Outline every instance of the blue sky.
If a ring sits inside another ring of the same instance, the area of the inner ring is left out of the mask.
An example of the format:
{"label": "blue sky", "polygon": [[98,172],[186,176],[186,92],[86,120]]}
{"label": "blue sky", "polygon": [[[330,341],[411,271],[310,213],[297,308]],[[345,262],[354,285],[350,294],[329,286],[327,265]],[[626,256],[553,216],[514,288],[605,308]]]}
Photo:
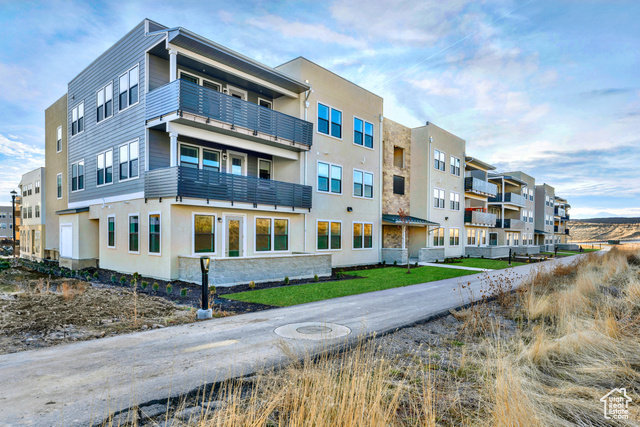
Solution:
{"label": "blue sky", "polygon": [[555,187],[557,193],[570,199],[573,217],[596,215],[601,212],[640,217],[640,83],[640,25],[640,1],[571,1],[513,0],[383,1],[375,0],[308,2],[262,1],[136,1],[126,2],[51,1],[43,2],[0,2],[0,24],[2,28],[0,70],[0,204],[9,201],[8,191],[17,186],[22,173],[44,164],[44,110],[66,91],[66,83],[146,16],[168,26],[182,26],[273,67],[301,55],[384,97],[385,116],[411,127],[430,121],[467,140],[467,153],[496,165],[502,170],[522,170]]}

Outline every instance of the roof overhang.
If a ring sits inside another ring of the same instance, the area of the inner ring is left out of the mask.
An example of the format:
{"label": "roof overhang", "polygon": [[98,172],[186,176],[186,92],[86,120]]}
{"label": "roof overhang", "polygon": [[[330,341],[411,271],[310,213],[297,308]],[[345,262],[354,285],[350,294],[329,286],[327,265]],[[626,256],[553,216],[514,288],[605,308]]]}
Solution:
{"label": "roof overhang", "polygon": [[404,223],[399,215],[383,214],[382,217],[382,222],[385,224],[401,225],[416,226],[439,226],[440,224],[435,222],[411,216],[406,217],[406,224]]}
{"label": "roof overhang", "polygon": [[471,166],[485,171],[494,170],[496,169],[496,167],[492,165],[478,159],[470,156],[466,156],[465,159],[466,164]]}
{"label": "roof overhang", "polygon": [[81,208],[74,208],[57,211],[56,210],[56,215],[64,215],[80,213],[89,211],[89,207],[83,207]]}
{"label": "roof overhang", "polygon": [[543,231],[545,230],[541,230],[535,229],[534,232],[535,234],[548,235],[552,234],[554,233]]}

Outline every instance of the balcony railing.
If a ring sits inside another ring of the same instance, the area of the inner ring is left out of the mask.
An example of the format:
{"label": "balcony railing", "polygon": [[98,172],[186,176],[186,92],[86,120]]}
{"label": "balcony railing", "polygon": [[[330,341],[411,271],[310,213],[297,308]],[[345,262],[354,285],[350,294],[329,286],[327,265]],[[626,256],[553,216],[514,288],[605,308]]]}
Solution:
{"label": "balcony railing", "polygon": [[488,213],[480,211],[465,211],[465,223],[469,224],[480,225],[495,227],[497,218],[496,214]]}
{"label": "balcony railing", "polygon": [[181,166],[150,170],[145,175],[145,198],[180,197],[248,203],[297,208],[312,209],[312,187],[304,185],[212,171],[192,168]]}
{"label": "balcony railing", "polygon": [[146,112],[145,119],[149,121],[176,112],[184,112],[189,113],[280,138],[311,146],[313,135],[313,124],[304,120],[249,102],[230,96],[209,88],[203,87],[191,82],[179,79],[158,88],[149,93],[146,98]]}
{"label": "balcony railing", "polygon": [[491,197],[495,197],[497,193],[497,187],[496,185],[480,179],[472,177],[465,177],[465,191],[485,195]]}
{"label": "balcony railing", "polygon": [[499,193],[494,197],[490,197],[488,201],[492,203],[508,203],[524,207],[526,203],[525,197],[519,194],[513,193]]}
{"label": "balcony railing", "polygon": [[521,220],[513,219],[497,219],[496,222],[496,228],[500,228],[516,230],[524,230],[525,228],[525,222]]}
{"label": "balcony railing", "polygon": [[565,209],[557,206],[554,209],[554,214],[559,216],[564,217],[566,213]]}

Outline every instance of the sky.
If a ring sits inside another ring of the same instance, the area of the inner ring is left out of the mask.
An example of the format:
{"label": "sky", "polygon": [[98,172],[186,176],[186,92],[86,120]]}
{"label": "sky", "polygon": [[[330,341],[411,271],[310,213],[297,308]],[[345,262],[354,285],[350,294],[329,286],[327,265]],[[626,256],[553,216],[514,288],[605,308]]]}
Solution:
{"label": "sky", "polygon": [[299,1],[130,1],[126,2],[50,1],[45,2],[0,0],[1,51],[0,64],[0,204],[10,202],[9,192],[17,187],[21,174],[44,165],[44,110],[65,93],[68,82],[115,42],[146,17],[169,27],[181,26],[273,67],[301,55],[383,97],[385,117],[414,128],[429,121],[467,140],[467,154],[496,165],[499,171],[521,170],[556,188],[556,194],[570,199],[572,218],[601,215],[640,216],[640,33],[638,1],[540,0],[507,0],[389,1],[371,0],[307,2]]}

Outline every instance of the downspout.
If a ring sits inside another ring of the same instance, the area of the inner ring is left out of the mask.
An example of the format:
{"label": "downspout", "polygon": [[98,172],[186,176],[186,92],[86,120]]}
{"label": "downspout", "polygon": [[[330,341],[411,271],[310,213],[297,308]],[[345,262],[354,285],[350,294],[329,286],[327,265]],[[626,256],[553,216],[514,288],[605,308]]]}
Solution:
{"label": "downspout", "polygon": [[383,128],[383,122],[384,118],[381,113],[379,116],[379,159],[379,225],[379,261],[382,261],[383,233],[382,217],[383,193]]}

